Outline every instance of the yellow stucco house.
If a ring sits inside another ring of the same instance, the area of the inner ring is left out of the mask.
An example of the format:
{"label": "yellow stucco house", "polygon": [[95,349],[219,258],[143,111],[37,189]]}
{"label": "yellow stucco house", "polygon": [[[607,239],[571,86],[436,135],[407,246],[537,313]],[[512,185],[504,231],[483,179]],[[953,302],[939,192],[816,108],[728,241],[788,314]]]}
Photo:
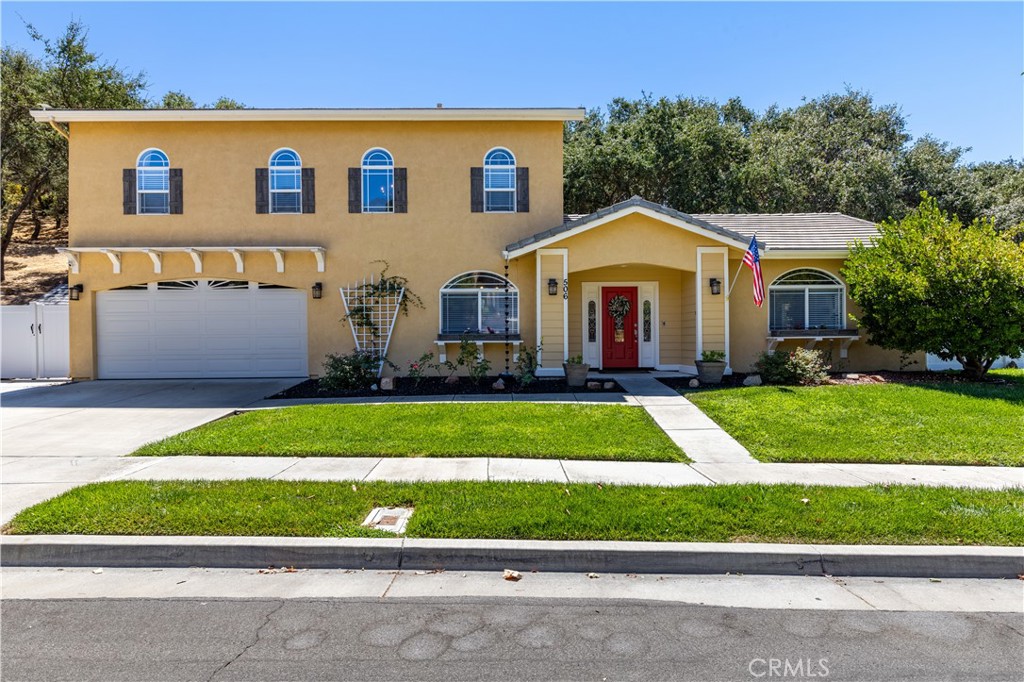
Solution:
{"label": "yellow stucco house", "polygon": [[[466,336],[501,370],[506,351],[542,344],[540,374],[559,375],[564,359],[579,354],[594,368],[650,368],[691,371],[703,350],[724,350],[731,370],[748,372],[761,351],[798,345],[825,349],[842,368],[853,371],[898,368],[899,355],[868,345],[848,317],[855,310],[839,272],[850,241],[873,236],[873,224],[839,214],[687,215],[637,197],[586,216],[563,216],[562,122],[582,119],[583,109],[432,109],[189,110],[37,110],[33,116],[70,134],[70,199],[71,373],[78,379],[103,378],[317,376],[327,353],[347,353],[354,345],[342,291],[380,269],[373,261],[386,260],[425,303],[394,323],[387,357],[402,368],[425,352],[448,353]],[[751,272],[740,263],[753,234],[757,233],[767,297],[761,307],[753,305]]]}

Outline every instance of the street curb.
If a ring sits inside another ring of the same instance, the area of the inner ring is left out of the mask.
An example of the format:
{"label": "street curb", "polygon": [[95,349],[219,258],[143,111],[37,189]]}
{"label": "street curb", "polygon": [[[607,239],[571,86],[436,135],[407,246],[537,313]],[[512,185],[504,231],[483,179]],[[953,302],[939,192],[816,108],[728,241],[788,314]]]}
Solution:
{"label": "street curb", "polygon": [[312,569],[432,570],[485,571],[511,569],[522,571],[693,574],[821,575],[950,578],[1015,578],[1024,573],[1024,547],[1003,547],[810,545],[806,544],[613,542],[356,538],[85,536],[0,536],[0,564],[5,567],[64,567],[179,568],[183,567],[252,568],[291,566]]}

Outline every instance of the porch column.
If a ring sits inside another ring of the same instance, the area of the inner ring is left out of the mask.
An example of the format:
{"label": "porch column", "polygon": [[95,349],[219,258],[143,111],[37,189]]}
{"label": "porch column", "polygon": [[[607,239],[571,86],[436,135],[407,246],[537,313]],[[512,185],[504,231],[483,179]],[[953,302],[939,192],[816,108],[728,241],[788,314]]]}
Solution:
{"label": "porch column", "polygon": [[[568,357],[568,249],[540,249],[536,251],[537,293],[536,315],[537,343],[543,347],[538,357],[539,373],[546,376],[563,375],[562,364]],[[554,280],[555,294],[549,294],[551,280]]]}
{"label": "porch column", "polygon": [[[705,350],[725,351],[727,372],[730,368],[728,292],[730,287],[728,267],[728,247],[698,247],[696,300],[697,306],[697,336],[696,359],[700,361],[701,353]],[[712,278],[719,280],[720,284],[719,294],[713,294],[710,284]]]}

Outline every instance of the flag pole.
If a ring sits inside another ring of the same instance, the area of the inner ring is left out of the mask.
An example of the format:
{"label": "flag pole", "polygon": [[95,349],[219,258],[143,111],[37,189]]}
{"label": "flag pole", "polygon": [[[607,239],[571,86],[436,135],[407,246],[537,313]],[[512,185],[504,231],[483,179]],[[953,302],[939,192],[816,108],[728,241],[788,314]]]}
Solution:
{"label": "flag pole", "polygon": [[730,282],[730,287],[726,294],[726,298],[727,302],[730,299],[732,291],[737,283],[738,277],[744,265],[743,264],[742,259],[734,276]]}
{"label": "flag pole", "polygon": [[[730,282],[730,287],[726,294],[726,300],[728,301],[734,288],[736,284],[740,273],[744,265],[741,257],[741,261],[733,278]],[[756,232],[753,236],[756,245]]]}

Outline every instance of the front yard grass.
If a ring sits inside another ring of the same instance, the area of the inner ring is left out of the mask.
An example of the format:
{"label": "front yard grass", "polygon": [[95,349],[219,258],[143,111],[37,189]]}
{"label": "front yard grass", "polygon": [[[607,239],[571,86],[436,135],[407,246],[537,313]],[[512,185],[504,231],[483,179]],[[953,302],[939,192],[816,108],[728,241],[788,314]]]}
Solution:
{"label": "front yard grass", "polygon": [[1024,466],[1024,371],[1004,370],[992,373],[1011,382],[1006,384],[948,383],[845,385],[814,387],[757,387],[690,392],[685,395],[749,450],[759,460],[773,462],[835,462],[987,465]]}
{"label": "front yard grass", "polygon": [[681,462],[689,461],[642,408],[632,406],[511,403],[448,403],[440,404],[312,405],[254,411],[229,417],[139,448],[134,455],[386,456],[433,457],[475,456]]}
{"label": "front yard grass", "polygon": [[1024,490],[995,491],[903,486],[847,487],[748,484],[667,488],[570,484],[458,482],[446,483],[372,483],[249,480],[206,482],[162,481],[124,481],[89,484],[18,513],[6,531],[18,534],[194,535],[233,536],[388,537],[386,533],[359,526],[374,506],[415,506],[407,530],[408,537],[443,538],[821,543],[826,544],[905,544],[1024,545]]}

